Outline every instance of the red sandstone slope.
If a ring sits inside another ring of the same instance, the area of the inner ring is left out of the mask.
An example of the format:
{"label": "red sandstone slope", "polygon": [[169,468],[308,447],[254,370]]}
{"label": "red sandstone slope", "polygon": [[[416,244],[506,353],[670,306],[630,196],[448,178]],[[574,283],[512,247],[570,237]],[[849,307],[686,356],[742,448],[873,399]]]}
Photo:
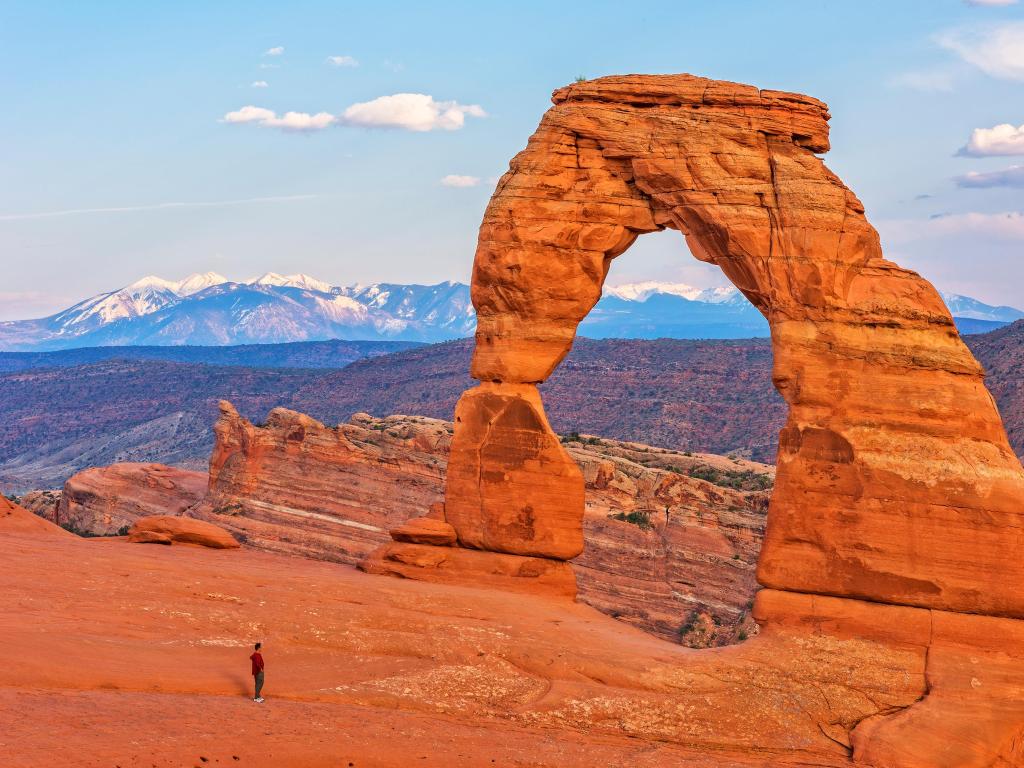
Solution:
{"label": "red sandstone slope", "polygon": [[[697,652],[659,641],[581,606],[533,596],[374,577],[332,564],[247,550],[138,546],[119,541],[18,533],[0,535],[0,721],[6,765],[160,766],[241,765],[251,768],[334,768],[352,763],[361,768],[478,768],[482,765],[576,768],[608,766],[720,768],[763,766],[891,766],[893,762],[850,760],[851,737],[905,719],[901,744],[912,753],[926,736],[912,729],[918,708],[947,708],[946,766],[1017,765],[1022,756],[1011,736],[1024,717],[1020,694],[1023,639],[1006,636],[1007,621],[964,616],[961,628],[991,641],[975,647],[937,612],[929,640],[929,612],[890,608],[866,614],[855,601],[818,598],[813,608],[766,603],[761,618],[775,617],[765,634],[736,647]],[[259,708],[248,699],[248,653],[254,638],[265,642],[267,704]],[[787,623],[780,611],[810,614],[810,624]]]}

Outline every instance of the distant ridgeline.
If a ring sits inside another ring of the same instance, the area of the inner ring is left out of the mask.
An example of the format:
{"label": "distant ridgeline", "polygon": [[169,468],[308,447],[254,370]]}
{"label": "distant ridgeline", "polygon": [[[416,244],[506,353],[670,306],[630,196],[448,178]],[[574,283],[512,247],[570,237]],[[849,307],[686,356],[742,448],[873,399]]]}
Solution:
{"label": "distant ridgeline", "polygon": [[[37,351],[106,346],[224,346],[331,340],[392,341],[431,343],[467,337],[474,333],[476,320],[467,284],[451,282],[428,285],[382,283],[339,287],[302,274],[284,276],[273,273],[236,283],[213,272],[193,275],[176,282],[150,276],[115,291],[94,296],[52,316],[33,320],[0,322],[0,351]],[[580,335],[591,338],[621,338],[736,339],[768,336],[768,325],[760,314],[735,288],[698,289],[679,283],[645,282],[607,288],[602,299],[580,325]],[[984,333],[1024,317],[1024,312],[1011,307],[991,306],[966,296],[943,294],[963,333]],[[185,357],[164,359],[201,360]]]}

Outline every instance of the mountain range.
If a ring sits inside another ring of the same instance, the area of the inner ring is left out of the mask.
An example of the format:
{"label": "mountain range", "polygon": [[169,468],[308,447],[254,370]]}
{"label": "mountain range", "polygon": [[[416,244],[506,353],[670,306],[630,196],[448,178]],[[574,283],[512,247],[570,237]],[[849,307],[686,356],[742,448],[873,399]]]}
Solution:
{"label": "mountain range", "polygon": [[[0,350],[35,352],[85,347],[128,346],[217,346],[329,340],[399,341],[432,343],[471,336],[476,324],[468,285],[451,281],[430,285],[379,283],[368,285],[335,286],[304,274],[284,275],[269,273],[245,281],[232,281],[214,272],[196,273],[176,282],[151,275],[120,289],[88,298],[54,315],[42,319],[0,322]],[[767,322],[742,294],[732,287],[701,289],[684,284],[651,281],[606,287],[604,296],[580,325],[580,335],[591,338],[639,338],[724,339],[768,336]],[[958,294],[942,294],[963,332],[985,332],[1022,318],[1024,312],[1011,307],[990,305]]]}

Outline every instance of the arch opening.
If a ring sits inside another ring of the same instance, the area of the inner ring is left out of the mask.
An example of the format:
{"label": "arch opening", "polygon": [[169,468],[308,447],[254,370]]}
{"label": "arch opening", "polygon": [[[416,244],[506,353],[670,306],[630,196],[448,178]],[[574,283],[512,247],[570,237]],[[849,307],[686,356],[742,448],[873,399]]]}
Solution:
{"label": "arch opening", "polygon": [[552,107],[499,184],[483,219],[473,273],[473,299],[479,319],[472,373],[481,383],[458,402],[444,511],[464,547],[559,560],[579,555],[582,539],[583,480],[548,424],[537,388],[566,356],[580,323],[598,300],[611,263],[642,234],[669,228],[682,232],[694,256],[718,267],[768,319],[774,354],[773,381],[789,407],[757,578],[768,588],[956,611],[1024,617],[1024,561],[1007,561],[1007,579],[982,591],[986,565],[971,552],[1005,545],[1008,532],[1021,527],[1024,473],[1009,444],[979,366],[961,340],[935,288],[916,274],[886,260],[859,201],[816,155],[828,151],[827,107],[808,97],[681,75],[604,78],[556,90]]}

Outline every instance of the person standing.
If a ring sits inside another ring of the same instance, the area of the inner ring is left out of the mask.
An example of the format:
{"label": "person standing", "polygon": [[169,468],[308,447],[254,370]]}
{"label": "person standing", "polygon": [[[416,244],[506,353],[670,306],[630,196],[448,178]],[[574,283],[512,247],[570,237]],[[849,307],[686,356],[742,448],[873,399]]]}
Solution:
{"label": "person standing", "polygon": [[264,702],[261,692],[264,682],[264,661],[261,652],[262,643],[256,642],[254,653],[250,656],[252,673],[254,680],[254,701],[258,703]]}

